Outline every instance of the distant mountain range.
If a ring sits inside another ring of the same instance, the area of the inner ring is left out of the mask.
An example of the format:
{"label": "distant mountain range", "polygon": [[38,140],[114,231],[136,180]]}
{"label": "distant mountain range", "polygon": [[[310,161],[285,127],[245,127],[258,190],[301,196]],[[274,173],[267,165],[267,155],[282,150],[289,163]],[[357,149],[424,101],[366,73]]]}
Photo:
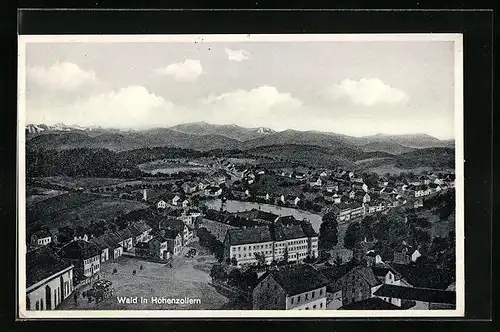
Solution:
{"label": "distant mountain range", "polygon": [[433,158],[440,153],[446,154],[445,159],[454,149],[454,140],[441,140],[426,134],[396,135],[386,135],[380,134],[362,137],[355,137],[334,133],[315,131],[300,131],[290,129],[278,132],[266,127],[246,128],[235,125],[217,125],[204,122],[197,122],[177,125],[169,128],[159,128],[144,130],[129,130],[105,129],[98,127],[87,127],[59,124],[52,126],[41,124],[31,124],[26,127],[27,146],[32,149],[104,148],[114,151],[124,151],[152,147],[174,147],[201,151],[216,150],[243,150],[259,155],[275,156],[280,158],[306,161],[309,158],[323,159],[329,162],[334,160],[350,162],[372,158],[386,158],[392,156],[418,152],[415,158],[422,158],[421,154],[428,148],[448,148],[434,151]]}

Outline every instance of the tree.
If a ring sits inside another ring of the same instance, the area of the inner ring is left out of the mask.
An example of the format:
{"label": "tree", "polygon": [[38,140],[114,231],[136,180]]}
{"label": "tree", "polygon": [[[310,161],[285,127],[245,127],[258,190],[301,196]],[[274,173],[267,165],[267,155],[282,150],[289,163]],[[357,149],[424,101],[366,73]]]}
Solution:
{"label": "tree", "polygon": [[235,257],[232,257],[230,261],[231,263],[231,265],[236,266],[237,266],[237,261]]}
{"label": "tree", "polygon": [[324,222],[320,225],[319,238],[319,248],[322,250],[329,250],[336,246],[338,242],[338,225],[336,217],[331,211],[323,216],[322,221]]}
{"label": "tree", "polygon": [[210,271],[210,277],[215,280],[223,280],[227,279],[227,275],[224,269],[221,265],[217,264],[216,264],[214,265],[213,265]]}
{"label": "tree", "polygon": [[254,254],[259,266],[264,266],[265,264],[265,258],[264,254],[256,253],[254,253]]}
{"label": "tree", "polygon": [[289,255],[288,250],[288,249],[286,246],[284,250],[283,260],[284,262],[288,262]]}
{"label": "tree", "polygon": [[363,240],[363,236],[360,223],[359,222],[355,222],[350,224],[347,229],[344,238],[344,247],[352,250],[355,246],[355,245]]}

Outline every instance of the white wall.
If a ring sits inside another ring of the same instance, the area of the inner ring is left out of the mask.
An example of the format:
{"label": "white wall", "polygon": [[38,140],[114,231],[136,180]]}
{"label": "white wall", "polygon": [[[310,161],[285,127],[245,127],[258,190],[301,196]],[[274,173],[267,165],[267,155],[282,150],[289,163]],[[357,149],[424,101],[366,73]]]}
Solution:
{"label": "white wall", "polygon": [[[39,302],[38,310],[41,310],[40,302],[43,301],[43,310],[53,310],[65,299],[70,296],[73,290],[73,268],[61,274],[56,274],[53,278],[48,280],[31,291],[28,287],[27,296],[26,307],[27,310],[37,310],[36,303]],[[47,309],[46,286],[49,286],[51,294],[51,307]],[[61,284],[60,279],[62,275],[63,281],[63,287],[61,290]]]}

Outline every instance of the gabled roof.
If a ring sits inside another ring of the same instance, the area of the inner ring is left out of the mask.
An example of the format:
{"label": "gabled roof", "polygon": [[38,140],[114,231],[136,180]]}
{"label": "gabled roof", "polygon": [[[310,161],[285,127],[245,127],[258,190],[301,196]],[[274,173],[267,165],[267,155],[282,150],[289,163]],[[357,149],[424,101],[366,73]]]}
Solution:
{"label": "gabled roof", "polygon": [[100,251],[98,247],[93,243],[82,240],[75,240],[70,242],[62,248],[60,250],[58,254],[63,258],[74,259],[85,259],[99,255],[100,255]]}
{"label": "gabled roof", "polygon": [[253,243],[268,242],[272,241],[271,233],[268,227],[258,227],[243,229],[229,229],[226,234],[228,240],[230,245],[240,245]]}
{"label": "gabled roof", "polygon": [[339,308],[339,310],[397,310],[401,308],[392,304],[381,299],[377,297],[369,298],[365,300],[350,303]]}
{"label": "gabled roof", "polygon": [[108,235],[110,234],[105,234],[98,238],[106,244],[109,246],[107,247],[114,249],[120,247],[120,246],[116,240],[117,239],[110,236]]}
{"label": "gabled roof", "polygon": [[327,285],[328,281],[321,273],[311,266],[306,264],[295,266],[286,266],[271,270],[267,272],[259,279],[262,280],[269,274],[285,291],[288,296],[292,296],[298,294],[323,287]]}
{"label": "gabled roof", "polygon": [[384,284],[373,294],[378,296],[395,298],[409,300],[420,301],[433,303],[456,304],[456,291],[448,291],[435,289],[407,287],[401,286],[396,285]]}
{"label": "gabled roof", "polygon": [[149,249],[149,242],[137,242],[135,246],[135,248],[144,249]]}
{"label": "gabled roof", "polygon": [[33,234],[33,235],[37,236],[39,239],[44,238],[50,237],[52,236],[50,232],[44,229],[37,231]]}
{"label": "gabled roof", "polygon": [[126,240],[131,238],[134,236],[130,229],[128,228],[124,228],[126,229],[119,230],[114,233],[122,240]]}
{"label": "gabled roof", "polygon": [[71,264],[58,257],[54,252],[47,247],[43,246],[31,251],[28,251],[26,255],[26,287],[29,287],[71,266]]}
{"label": "gabled roof", "polygon": [[89,241],[92,243],[96,245],[100,250],[105,250],[103,249],[109,248],[109,245],[100,237],[96,238],[93,238]]}
{"label": "gabled roof", "polygon": [[361,266],[353,269],[353,273],[357,273],[359,275],[368,283],[370,287],[373,287],[381,284],[381,283],[376,277],[371,267]]}

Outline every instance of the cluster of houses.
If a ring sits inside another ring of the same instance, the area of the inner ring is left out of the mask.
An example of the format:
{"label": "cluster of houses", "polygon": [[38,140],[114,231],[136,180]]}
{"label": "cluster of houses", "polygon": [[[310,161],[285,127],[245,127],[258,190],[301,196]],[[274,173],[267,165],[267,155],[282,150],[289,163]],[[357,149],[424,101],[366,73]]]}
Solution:
{"label": "cluster of houses", "polygon": [[[287,177],[307,183],[310,188],[314,188],[313,192],[298,192],[294,195],[284,194],[273,195],[268,192],[258,192],[252,194],[249,186],[243,185],[240,180],[231,188],[233,196],[238,199],[245,200],[250,198],[271,203],[293,207],[303,207],[302,203],[308,201],[320,208],[323,213],[333,212],[339,221],[347,221],[400,206],[405,206],[409,208],[418,208],[423,206],[423,198],[428,196],[454,187],[455,179],[454,174],[439,174],[423,175],[414,179],[402,179],[398,181],[383,177],[379,179],[377,185],[368,186],[361,177],[357,176],[354,172],[338,169],[333,171],[321,170],[307,174],[299,172],[281,171],[276,172],[277,176]],[[248,179],[249,175],[245,173],[244,180]]]}
{"label": "cluster of houses", "polygon": [[322,310],[326,309],[335,310],[417,310],[454,309],[456,301],[456,295],[452,280],[446,289],[414,286],[407,280],[406,276],[393,267],[391,263],[384,263],[379,255],[370,250],[361,264],[346,264],[328,267],[316,267],[308,264],[290,265],[270,269],[259,278],[252,294],[253,309],[262,310]]}

